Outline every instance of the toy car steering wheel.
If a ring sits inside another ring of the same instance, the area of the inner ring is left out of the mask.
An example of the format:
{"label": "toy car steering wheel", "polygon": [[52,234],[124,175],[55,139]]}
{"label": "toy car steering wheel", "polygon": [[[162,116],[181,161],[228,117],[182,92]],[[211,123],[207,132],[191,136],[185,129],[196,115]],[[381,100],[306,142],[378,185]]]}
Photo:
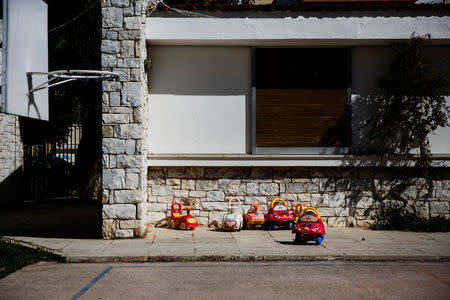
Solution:
{"label": "toy car steering wheel", "polygon": [[300,213],[300,217],[301,216],[308,211],[312,211],[316,213],[317,214],[317,218],[320,219],[321,219],[320,215],[316,208],[309,206],[305,207]]}
{"label": "toy car steering wheel", "polygon": [[293,209],[293,214],[297,216],[300,216],[300,212],[301,212],[303,207],[308,207],[310,206],[304,203],[298,203],[294,205],[292,209]]}
{"label": "toy car steering wheel", "polygon": [[282,202],[284,205],[285,206],[287,207],[287,205],[285,201],[281,198],[276,198],[272,200],[270,207],[273,208],[275,203],[278,202]]}

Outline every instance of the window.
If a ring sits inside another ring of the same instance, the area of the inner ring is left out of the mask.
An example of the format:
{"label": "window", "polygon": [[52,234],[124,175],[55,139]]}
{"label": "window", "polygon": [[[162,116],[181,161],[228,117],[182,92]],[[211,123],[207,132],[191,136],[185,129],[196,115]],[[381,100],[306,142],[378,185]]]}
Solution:
{"label": "window", "polygon": [[347,96],[348,76],[348,49],[278,48],[259,48],[255,50],[254,65],[255,72],[253,86],[253,105],[254,109],[253,132],[254,153],[260,154],[309,153],[340,153],[348,144]]}

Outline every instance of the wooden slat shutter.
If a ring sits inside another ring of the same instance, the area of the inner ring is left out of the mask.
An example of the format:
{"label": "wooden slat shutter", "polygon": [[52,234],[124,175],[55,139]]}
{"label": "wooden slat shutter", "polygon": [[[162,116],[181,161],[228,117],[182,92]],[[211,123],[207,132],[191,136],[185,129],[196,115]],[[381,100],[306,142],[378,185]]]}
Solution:
{"label": "wooden slat shutter", "polygon": [[[346,89],[324,89],[320,90],[302,89],[256,89],[256,147],[320,147],[324,146],[320,141],[323,139],[330,129],[337,125],[338,121],[343,118],[346,107]],[[332,145],[325,145],[328,146],[343,146],[341,141],[337,141]]]}

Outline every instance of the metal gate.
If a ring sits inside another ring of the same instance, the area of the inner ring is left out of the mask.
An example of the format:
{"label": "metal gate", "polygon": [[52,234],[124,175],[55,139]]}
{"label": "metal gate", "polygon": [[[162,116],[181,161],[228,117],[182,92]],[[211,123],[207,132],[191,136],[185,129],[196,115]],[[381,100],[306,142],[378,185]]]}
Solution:
{"label": "metal gate", "polygon": [[74,181],[74,168],[77,157],[77,152],[81,137],[81,125],[72,125],[67,134],[58,141],[53,143],[46,142],[42,144],[24,145],[24,195],[26,199],[31,199],[38,200],[42,198],[49,197],[68,196],[73,194],[75,190]]}

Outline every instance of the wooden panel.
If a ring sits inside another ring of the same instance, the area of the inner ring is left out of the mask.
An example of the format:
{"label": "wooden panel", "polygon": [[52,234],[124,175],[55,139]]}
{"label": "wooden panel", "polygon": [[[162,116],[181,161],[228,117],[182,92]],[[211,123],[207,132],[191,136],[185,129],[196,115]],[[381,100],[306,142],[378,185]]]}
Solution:
{"label": "wooden panel", "polygon": [[[328,130],[336,125],[338,120],[343,117],[346,106],[346,89],[318,90],[292,89],[256,89],[256,147],[320,147],[325,146],[319,142],[327,134]],[[326,146],[342,146],[342,142],[338,141],[331,145]]]}

